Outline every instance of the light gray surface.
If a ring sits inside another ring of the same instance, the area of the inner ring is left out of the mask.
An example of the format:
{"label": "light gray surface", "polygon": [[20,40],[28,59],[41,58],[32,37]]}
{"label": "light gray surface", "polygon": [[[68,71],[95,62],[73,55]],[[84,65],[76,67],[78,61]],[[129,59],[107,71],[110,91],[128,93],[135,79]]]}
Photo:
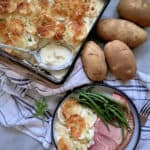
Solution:
{"label": "light gray surface", "polygon": [[[30,137],[23,134],[13,129],[3,128],[5,127],[0,127],[0,150],[15,150],[19,149],[24,150],[43,150],[41,144],[34,140]],[[138,69],[143,72],[146,73],[150,74],[150,62],[149,64],[150,58],[150,36],[146,43],[143,45],[134,50],[134,52],[136,56],[138,65]],[[103,16],[104,17],[117,17],[117,14],[115,10],[117,8],[115,8],[118,1],[119,0],[112,0],[112,1],[105,12]],[[148,29],[147,29],[149,32],[150,33],[150,28]],[[109,13],[110,12],[112,13]]]}
{"label": "light gray surface", "polygon": [[30,137],[26,135],[21,133],[21,132],[14,130],[16,129],[9,128],[5,128],[0,126],[0,150],[20,150],[18,149],[23,150],[44,150],[40,143],[39,143]]}
{"label": "light gray surface", "polygon": [[138,65],[138,69],[142,72],[149,74],[150,74],[150,28],[145,29],[149,32],[149,36],[147,41],[141,46],[134,50],[135,55],[137,60]]}

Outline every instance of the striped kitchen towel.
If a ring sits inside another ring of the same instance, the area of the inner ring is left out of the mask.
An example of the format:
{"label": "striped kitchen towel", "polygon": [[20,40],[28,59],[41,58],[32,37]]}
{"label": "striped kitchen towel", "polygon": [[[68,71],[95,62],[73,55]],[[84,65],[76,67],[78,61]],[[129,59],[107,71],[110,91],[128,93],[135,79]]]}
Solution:
{"label": "striped kitchen towel", "polygon": [[[0,124],[6,127],[13,127],[31,136],[42,143],[45,148],[51,147],[50,150],[54,149],[51,143],[51,122],[52,116],[56,106],[59,101],[60,97],[63,96],[65,91],[72,89],[77,86],[87,83],[90,83],[83,70],[81,60],[79,59],[76,64],[74,70],[71,74],[67,81],[61,87],[57,89],[52,89],[44,87],[27,79],[26,79],[10,70],[10,69],[4,66],[0,65]],[[110,74],[109,74],[104,82],[117,88],[121,90],[127,94],[131,98],[139,111],[143,105],[146,101],[150,100],[150,76],[149,76],[138,71],[134,79],[126,82],[122,82]],[[48,109],[45,115],[44,124],[41,120],[41,118],[37,118],[34,116],[35,112],[35,100],[40,99],[43,95],[48,97],[46,97],[48,104]],[[140,141],[137,147],[137,150],[148,150],[147,147],[150,147],[150,117],[146,124],[142,129],[142,133],[141,136]]]}

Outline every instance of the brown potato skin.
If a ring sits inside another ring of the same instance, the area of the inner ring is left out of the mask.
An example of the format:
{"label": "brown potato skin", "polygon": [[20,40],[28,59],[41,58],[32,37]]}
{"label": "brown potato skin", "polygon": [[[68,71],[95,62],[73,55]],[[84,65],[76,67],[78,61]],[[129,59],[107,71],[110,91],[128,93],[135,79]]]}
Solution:
{"label": "brown potato skin", "polygon": [[105,59],[104,53],[102,49],[94,42],[93,41],[89,41],[84,47],[82,53],[82,60],[84,69],[89,79],[93,81],[101,81],[105,79],[107,72],[107,65]]}
{"label": "brown potato skin", "polygon": [[150,26],[150,2],[146,0],[120,0],[120,1],[118,5],[118,11],[121,17],[128,20],[133,22],[143,27],[147,27]]}
{"label": "brown potato skin", "polygon": [[125,42],[129,47],[133,48],[137,47],[146,41],[146,40],[148,36],[147,32],[142,29],[142,28],[131,22],[121,19],[103,19],[98,22],[97,29],[97,33],[101,39],[106,40],[104,41],[108,41],[119,40]]}
{"label": "brown potato skin", "polygon": [[111,72],[119,79],[123,80],[127,80],[131,79],[135,76],[137,68],[136,63],[136,61],[133,53],[127,45],[121,41],[115,40],[114,41],[107,43],[104,48],[104,51],[107,62]]}

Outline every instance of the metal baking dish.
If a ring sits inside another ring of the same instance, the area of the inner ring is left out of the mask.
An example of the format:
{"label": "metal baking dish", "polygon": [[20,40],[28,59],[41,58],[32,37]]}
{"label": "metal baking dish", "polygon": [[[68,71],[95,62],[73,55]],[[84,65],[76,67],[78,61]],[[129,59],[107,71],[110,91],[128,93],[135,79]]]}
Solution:
{"label": "metal baking dish", "polygon": [[9,67],[9,68],[22,75],[28,78],[37,82],[41,82],[39,83],[49,87],[53,86],[56,87],[64,82],[69,75],[72,71],[74,67],[76,61],[80,54],[82,49],[86,42],[92,39],[95,39],[96,37],[95,26],[98,21],[102,15],[108,5],[110,1],[111,0],[104,0],[104,4],[103,8],[93,24],[93,25],[87,37],[82,44],[75,57],[70,67],[68,68],[67,69],[66,73],[62,79],[60,80],[57,79],[53,76],[47,71],[43,69],[36,67],[33,65],[29,65],[23,61],[20,60],[14,57],[9,54],[8,54],[2,50],[0,50],[0,63],[5,65]]}

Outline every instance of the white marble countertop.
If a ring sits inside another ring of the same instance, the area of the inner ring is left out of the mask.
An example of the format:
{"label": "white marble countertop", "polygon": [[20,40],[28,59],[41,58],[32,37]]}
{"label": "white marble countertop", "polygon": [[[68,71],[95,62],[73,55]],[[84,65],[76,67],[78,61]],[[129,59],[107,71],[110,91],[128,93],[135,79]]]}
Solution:
{"label": "white marble countertop", "polygon": [[[0,127],[0,150],[15,150],[19,149],[24,150],[43,150],[43,148],[40,143],[39,143],[30,137],[23,134],[13,129],[9,128]],[[146,43],[145,43],[141,46],[136,49],[133,50],[135,54],[137,61],[138,66],[138,70],[145,73],[150,74],[150,61],[149,63],[150,57],[150,28],[145,29],[149,32],[149,38]],[[104,18],[112,17],[116,17],[118,16],[115,10],[116,5],[118,2],[118,0],[112,0],[112,1],[107,8],[103,15]]]}

